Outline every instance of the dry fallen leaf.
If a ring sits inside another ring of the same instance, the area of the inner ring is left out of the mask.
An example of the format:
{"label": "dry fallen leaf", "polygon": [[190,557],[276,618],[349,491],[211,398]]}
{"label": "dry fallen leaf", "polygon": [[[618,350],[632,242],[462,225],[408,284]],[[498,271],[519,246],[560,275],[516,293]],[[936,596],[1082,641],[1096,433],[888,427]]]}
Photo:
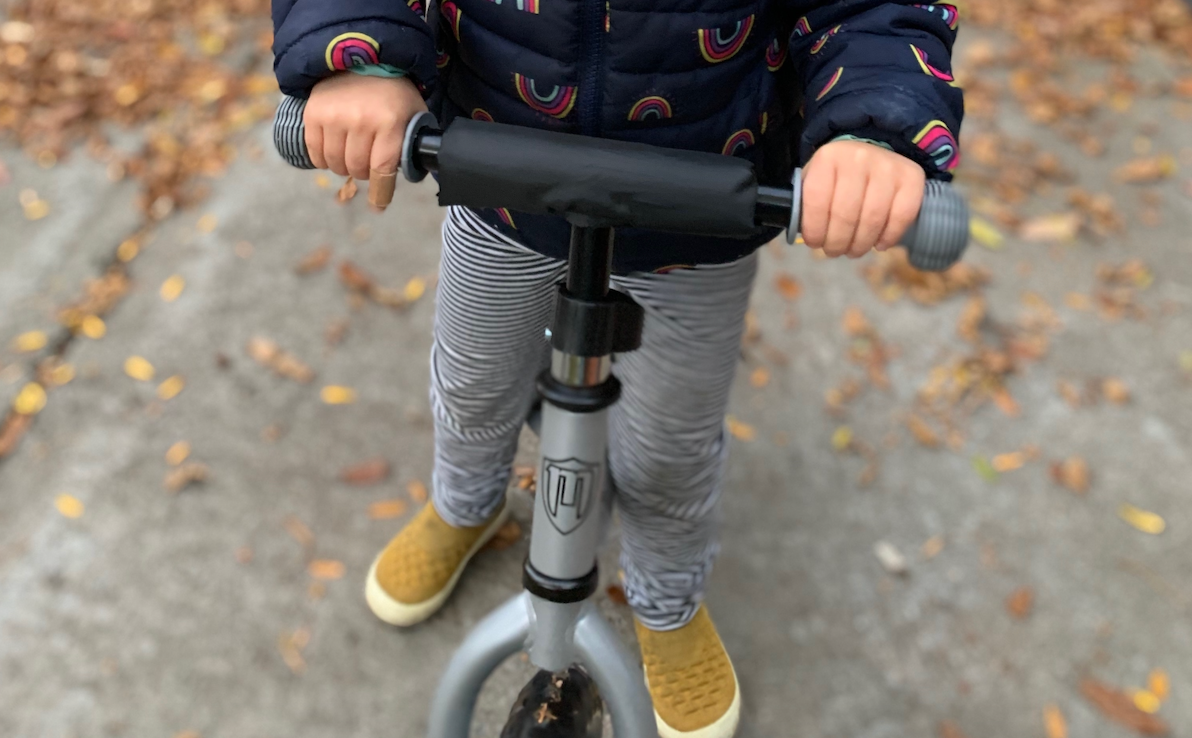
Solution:
{"label": "dry fallen leaf", "polygon": [[991,461],[991,465],[996,472],[1003,473],[1016,470],[1022,467],[1026,461],[1026,455],[1022,451],[996,455]]}
{"label": "dry fallen leaf", "polygon": [[165,280],[160,288],[160,296],[162,300],[168,303],[177,300],[184,290],[185,286],[185,279],[180,275],[175,274]]}
{"label": "dry fallen leaf", "polygon": [[353,199],[356,195],[358,191],[358,186],[354,178],[349,176],[339,190],[336,198],[339,203],[344,203]]}
{"label": "dry fallen leaf", "polygon": [[284,662],[294,674],[302,674],[305,670],[306,664],[301,652],[309,642],[310,634],[309,630],[303,627],[298,629],[291,633],[282,633],[278,642],[278,647]]}
{"label": "dry fallen leaf", "polygon": [[1170,693],[1170,680],[1169,676],[1165,670],[1160,668],[1156,668],[1148,675],[1147,686],[1149,690],[1158,697],[1161,701],[1167,699]]}
{"label": "dry fallen leaf", "polygon": [[30,382],[24,385],[13,400],[13,409],[18,415],[33,416],[40,412],[47,405],[47,395],[43,386],[36,382]]}
{"label": "dry fallen leaf", "polygon": [[165,455],[165,459],[168,465],[173,466],[177,466],[183,463],[189,456],[191,452],[191,446],[189,442],[185,441],[178,441],[169,447]]}
{"label": "dry fallen leaf", "polygon": [[167,490],[174,493],[180,492],[191,485],[205,482],[208,476],[208,468],[204,464],[196,462],[189,462],[181,465],[167,473],[164,480],[164,485]]}
{"label": "dry fallen leaf", "polygon": [[984,219],[977,217],[973,217],[970,222],[970,233],[972,240],[976,242],[980,245],[991,250],[998,250],[1002,248],[1004,244],[1004,237],[1000,231],[993,225]]}
{"label": "dry fallen leaf", "polygon": [[840,426],[835,429],[831,438],[832,447],[837,451],[844,451],[850,448],[854,441],[854,435],[852,429],[848,426]]}
{"label": "dry fallen leaf", "polygon": [[1065,718],[1059,707],[1053,704],[1049,704],[1044,709],[1043,716],[1046,738],[1068,738],[1068,730]]}
{"label": "dry fallen leaf", "polygon": [[872,327],[860,308],[856,306],[851,306],[846,309],[842,319],[843,328],[846,334],[854,337],[863,335],[872,331]]}
{"label": "dry fallen leaf", "polygon": [[1124,502],[1119,508],[1119,516],[1126,522],[1141,532],[1156,535],[1163,533],[1166,528],[1166,522],[1162,517],[1155,513],[1141,509]]}
{"label": "dry fallen leaf", "polygon": [[84,513],[84,506],[81,501],[69,494],[59,494],[55,499],[55,506],[60,514],[67,518],[74,519],[80,518]]}
{"label": "dry fallen leaf", "polygon": [[1127,183],[1147,183],[1156,182],[1174,176],[1178,170],[1178,166],[1174,157],[1169,155],[1162,155],[1153,157],[1134,159],[1115,170],[1114,177],[1117,181]]}
{"label": "dry fallen leaf", "polygon": [[906,423],[908,428],[918,443],[929,448],[938,448],[941,444],[940,438],[937,432],[922,418],[918,415],[913,413],[907,417]]}
{"label": "dry fallen leaf", "polygon": [[302,258],[295,266],[295,272],[300,275],[308,275],[320,271],[326,267],[330,261],[332,255],[332,251],[329,245],[322,245],[317,248]]}
{"label": "dry fallen leaf", "polygon": [[390,464],[385,458],[375,458],[343,469],[340,474],[341,481],[355,485],[368,485],[375,484],[389,477],[390,471]]}
{"label": "dry fallen leaf", "polygon": [[217,216],[209,212],[198,219],[196,226],[201,233],[210,233],[214,231],[218,224],[218,220]]}
{"label": "dry fallen leaf", "polygon": [[20,414],[15,411],[9,414],[7,418],[0,422],[0,459],[10,455],[16,448],[21,438],[28,429],[32,422],[32,416]]}
{"label": "dry fallen leaf", "polygon": [[1070,212],[1040,216],[1026,221],[1019,230],[1019,236],[1025,241],[1066,242],[1073,241],[1081,228],[1083,217],[1078,213]]}
{"label": "dry fallen leaf", "polygon": [[943,549],[945,545],[945,538],[941,535],[936,535],[925,541],[920,550],[921,557],[925,560],[930,560],[939,554]]}
{"label": "dry fallen leaf", "polygon": [[305,549],[309,550],[313,547],[315,540],[314,535],[308,527],[303,522],[293,515],[287,515],[282,522],[285,529],[289,535]]}
{"label": "dry fallen leaf", "polygon": [[1127,386],[1121,379],[1115,378],[1105,378],[1101,384],[1101,391],[1103,395],[1107,400],[1116,404],[1124,404],[1129,402],[1131,398],[1131,394]]}
{"label": "dry fallen leaf", "polygon": [[124,363],[124,370],[127,375],[135,380],[147,382],[152,381],[155,375],[155,370],[152,364],[141,356],[134,355],[127,358]]}
{"label": "dry fallen leaf", "polygon": [[949,720],[944,720],[939,725],[939,738],[967,738],[966,734],[961,730],[957,724]]}
{"label": "dry fallen leaf", "polygon": [[330,405],[338,405],[351,404],[355,402],[357,396],[355,390],[351,388],[342,386],[329,385],[322,388],[320,395],[323,402]]}
{"label": "dry fallen leaf", "polygon": [[1154,714],[1158,712],[1161,706],[1161,701],[1155,694],[1148,690],[1142,689],[1140,690],[1135,690],[1131,693],[1131,697],[1135,706],[1140,710],[1149,714]]}
{"label": "dry fallen leaf", "polygon": [[770,381],[770,371],[764,367],[757,367],[750,373],[750,384],[755,388],[760,389],[766,387]]}
{"label": "dry fallen leaf", "polygon": [[427,284],[425,279],[421,277],[412,277],[405,285],[402,292],[402,298],[407,303],[411,303],[415,302],[425,294]]}
{"label": "dry fallen leaf", "polygon": [[516,521],[511,519],[502,525],[502,526],[488,543],[485,548],[498,551],[506,549],[520,541],[522,534],[522,530],[520,524]]}
{"label": "dry fallen leaf", "polygon": [[785,272],[780,272],[775,279],[775,287],[779,294],[787,301],[795,301],[800,297],[802,289],[801,285],[795,277]]}
{"label": "dry fallen leaf", "polygon": [[48,336],[42,331],[35,330],[26,332],[19,335],[13,340],[13,349],[18,352],[23,353],[28,353],[37,351],[45,347],[48,342]]}
{"label": "dry fallen leaf", "polygon": [[610,601],[617,605],[624,606],[628,605],[627,598],[623,586],[617,583],[608,585],[606,589],[606,593]]}
{"label": "dry fallen leaf", "polygon": [[1167,735],[1170,729],[1165,722],[1156,716],[1139,710],[1130,696],[1119,690],[1095,679],[1087,678],[1080,683],[1081,693],[1108,718],[1143,735]]}
{"label": "dry fallen leaf", "polygon": [[1014,617],[1018,619],[1024,619],[1030,614],[1033,608],[1035,595],[1033,589],[1028,586],[1024,586],[1015,590],[1006,600],[1006,607],[1008,612]]}
{"label": "dry fallen leaf", "polygon": [[757,436],[757,431],[753,426],[739,420],[733,416],[730,415],[726,417],[726,425],[732,437],[743,442],[751,442],[755,440]]}
{"label": "dry fallen leaf", "polygon": [[271,369],[278,375],[303,384],[313,381],[315,374],[311,368],[292,354],[283,350],[272,340],[259,336],[254,336],[249,341],[246,347],[246,352],[259,364]]}
{"label": "dry fallen leaf", "polygon": [[366,273],[350,261],[345,260],[340,263],[339,272],[340,281],[350,290],[367,295],[375,286],[375,281]]}
{"label": "dry fallen leaf", "polygon": [[369,505],[367,514],[370,520],[387,520],[399,517],[405,513],[407,508],[407,504],[404,500],[396,499],[384,500],[374,502]]}
{"label": "dry fallen leaf", "polygon": [[1082,457],[1077,456],[1058,462],[1053,462],[1050,469],[1053,480],[1070,490],[1082,495],[1088,491],[1090,483],[1090,472],[1086,461]]}
{"label": "dry fallen leaf", "polygon": [[345,573],[345,567],[343,563],[337,560],[327,559],[314,559],[308,565],[308,574],[316,580],[331,581],[341,579]]}
{"label": "dry fallen leaf", "polygon": [[419,480],[414,479],[408,483],[406,489],[407,493],[412,501],[416,504],[425,504],[429,496],[427,488],[425,484]]}
{"label": "dry fallen leaf", "polygon": [[185,386],[185,379],[180,375],[173,375],[162,382],[157,389],[157,395],[160,400],[167,401],[172,399],[182,392]]}

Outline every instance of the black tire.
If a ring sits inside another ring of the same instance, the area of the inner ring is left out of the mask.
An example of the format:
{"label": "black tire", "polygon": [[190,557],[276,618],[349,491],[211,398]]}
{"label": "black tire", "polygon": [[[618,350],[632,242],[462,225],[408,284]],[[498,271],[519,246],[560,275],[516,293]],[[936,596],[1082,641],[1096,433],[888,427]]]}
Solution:
{"label": "black tire", "polygon": [[501,738],[600,738],[603,730],[603,704],[595,684],[582,669],[573,665],[565,672],[540,671],[521,691],[501,734]]}

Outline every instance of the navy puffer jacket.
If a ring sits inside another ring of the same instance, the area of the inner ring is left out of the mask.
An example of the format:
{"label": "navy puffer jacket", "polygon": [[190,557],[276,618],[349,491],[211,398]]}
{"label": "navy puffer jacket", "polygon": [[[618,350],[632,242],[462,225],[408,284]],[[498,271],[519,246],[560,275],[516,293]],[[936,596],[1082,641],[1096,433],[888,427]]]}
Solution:
{"label": "navy puffer jacket", "polygon": [[[920,163],[931,177],[946,179],[959,160],[958,138],[964,100],[949,71],[959,12],[954,5],[854,0],[443,0],[438,7],[425,8],[421,0],[273,0],[275,70],[282,92],[304,98],[318,80],[355,65],[381,63],[402,68],[420,86],[444,126],[457,116],[744,157],[754,162],[762,182],[788,181],[794,164],[804,162],[823,144],[844,134],[880,141]],[[741,257],[774,235],[770,230],[742,240],[672,236],[632,229],[619,229],[615,269],[652,271],[685,264],[723,262]],[[504,232],[539,252],[565,257],[569,230],[563,219],[492,210],[481,215]]]}

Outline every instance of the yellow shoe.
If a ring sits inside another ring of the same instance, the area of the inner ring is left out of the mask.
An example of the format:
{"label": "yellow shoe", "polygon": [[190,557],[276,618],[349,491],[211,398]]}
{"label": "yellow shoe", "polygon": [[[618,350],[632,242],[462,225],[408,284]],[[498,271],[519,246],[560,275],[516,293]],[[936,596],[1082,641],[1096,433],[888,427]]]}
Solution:
{"label": "yellow shoe", "polygon": [[660,738],[731,738],[736,731],[740,713],[740,692],[734,669],[706,608],[701,606],[693,620],[678,630],[660,632],[653,631],[634,621],[644,663],[647,686],[652,697]]}
{"label": "yellow shoe", "polygon": [[370,608],[378,618],[392,625],[409,626],[424,621],[441,608],[456,585],[467,563],[497,532],[508,518],[508,509],[505,505],[491,520],[478,526],[463,528],[452,527],[439,516],[433,505],[428,503],[389,543],[372,564],[366,581],[365,596]]}

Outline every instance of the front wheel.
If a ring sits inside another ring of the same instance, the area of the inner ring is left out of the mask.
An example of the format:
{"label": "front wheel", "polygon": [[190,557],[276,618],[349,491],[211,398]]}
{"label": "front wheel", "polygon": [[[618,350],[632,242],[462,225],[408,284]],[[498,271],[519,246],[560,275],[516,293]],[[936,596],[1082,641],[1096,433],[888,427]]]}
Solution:
{"label": "front wheel", "polygon": [[603,704],[596,685],[582,669],[574,665],[564,672],[540,671],[520,692],[500,738],[601,738],[603,727]]}

